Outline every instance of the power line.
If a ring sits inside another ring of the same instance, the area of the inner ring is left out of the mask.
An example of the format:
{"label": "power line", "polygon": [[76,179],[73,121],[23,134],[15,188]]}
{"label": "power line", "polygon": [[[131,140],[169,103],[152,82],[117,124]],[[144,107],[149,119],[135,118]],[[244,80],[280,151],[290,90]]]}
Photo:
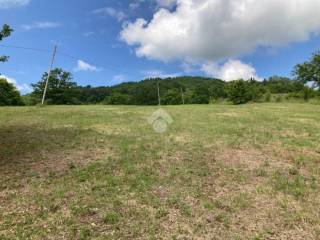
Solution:
{"label": "power line", "polygon": [[[68,53],[63,52],[61,51],[57,51],[57,54],[64,55],[62,56],[68,57],[75,60],[80,60],[83,58],[75,56]],[[127,71],[112,67],[108,66],[109,67],[102,66],[103,69],[111,70],[111,71],[116,72],[120,72],[127,73],[128,75],[129,71],[128,73]]]}
{"label": "power line", "polygon": [[77,60],[81,59],[81,58],[74,56],[64,52],[58,51],[57,50],[57,54],[59,54],[72,59]]}
{"label": "power line", "polygon": [[51,52],[51,50],[46,49],[42,49],[36,48],[26,47],[11,45],[6,45],[0,44],[0,47],[11,48],[19,49],[28,50],[40,52]]}
{"label": "power line", "polygon": [[[13,45],[6,45],[0,44],[0,47],[10,48],[19,49],[34,51],[41,52],[51,53],[52,51],[53,50],[46,49],[42,49],[38,48],[28,47]],[[82,59],[82,58],[75,56],[72,55],[68,53],[60,51],[57,51],[56,53],[63,56],[76,60],[78,60]],[[121,72],[126,73],[128,74],[129,72],[123,70],[108,66],[109,67],[104,67],[103,65],[103,69],[112,70],[110,71],[117,72]]]}

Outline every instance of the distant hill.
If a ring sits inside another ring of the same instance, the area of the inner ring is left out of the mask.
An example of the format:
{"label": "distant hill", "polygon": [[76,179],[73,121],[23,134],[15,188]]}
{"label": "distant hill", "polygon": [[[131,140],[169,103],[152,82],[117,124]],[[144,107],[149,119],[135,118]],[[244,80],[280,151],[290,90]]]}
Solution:
{"label": "distant hill", "polygon": [[[289,94],[288,98],[302,99],[306,100],[315,96],[316,92],[304,86],[304,84],[298,81],[294,81],[288,78],[275,76],[261,82],[256,81],[252,79],[247,81],[240,81],[226,82],[219,79],[200,77],[181,76],[183,77],[178,77],[162,79],[158,78],[152,79],[146,79],[139,82],[131,82],[123,83],[113,86],[92,87],[90,86],[77,86],[75,82],[70,82],[71,87],[67,86],[64,87],[52,85],[48,90],[46,104],[100,104],[123,105],[158,105],[158,84],[159,86],[161,102],[164,105],[195,104],[207,104],[221,99],[230,101],[234,103],[239,102],[243,103],[248,102],[257,102],[270,101],[272,94],[280,95]],[[41,101],[43,90],[40,88],[32,93],[24,97],[24,102],[28,105],[34,105]],[[39,81],[38,86],[43,86],[43,81]],[[61,81],[56,80],[57,84]]]}
{"label": "distant hill", "polygon": [[154,105],[158,104],[158,82],[159,84],[161,100],[163,104],[181,104],[184,98],[185,103],[209,103],[210,98],[223,98],[227,96],[226,94],[225,87],[226,83],[222,80],[202,77],[190,77],[185,76],[180,77],[161,79],[148,79],[137,82],[128,82],[109,87],[101,87],[93,88],[89,86],[85,87],[78,87],[81,92],[80,102],[93,103],[104,102],[108,104],[118,104],[141,105]]}

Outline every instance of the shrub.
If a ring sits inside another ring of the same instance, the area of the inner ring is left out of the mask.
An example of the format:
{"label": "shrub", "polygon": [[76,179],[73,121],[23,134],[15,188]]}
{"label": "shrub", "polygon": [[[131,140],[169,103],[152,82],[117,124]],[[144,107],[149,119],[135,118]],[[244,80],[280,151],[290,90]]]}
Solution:
{"label": "shrub", "polygon": [[115,92],[108,96],[106,97],[104,101],[104,104],[119,105],[127,105],[132,104],[132,97],[129,95],[116,92]]}
{"label": "shrub", "polygon": [[283,101],[283,96],[281,94],[277,94],[275,97],[275,101],[278,102],[278,103]]}
{"label": "shrub", "polygon": [[229,100],[234,104],[243,104],[248,102],[251,100],[250,91],[248,82],[247,82],[243,80],[238,80],[236,81],[230,82],[227,87],[227,91]]}
{"label": "shrub", "polygon": [[315,91],[313,91],[313,90],[309,88],[305,88],[302,92],[303,94],[303,98],[305,101],[309,101],[310,99],[315,97],[316,95]]}
{"label": "shrub", "polygon": [[266,102],[270,102],[271,101],[271,97],[272,97],[270,90],[269,92],[268,90],[264,96],[264,101]]}

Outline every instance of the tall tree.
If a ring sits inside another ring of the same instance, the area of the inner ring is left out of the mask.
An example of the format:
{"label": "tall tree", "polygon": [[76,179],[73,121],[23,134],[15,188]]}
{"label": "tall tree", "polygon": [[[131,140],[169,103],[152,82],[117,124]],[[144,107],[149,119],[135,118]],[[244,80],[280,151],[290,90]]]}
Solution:
{"label": "tall tree", "polygon": [[304,62],[303,64],[299,64],[295,66],[293,73],[296,79],[304,83],[311,83],[315,85],[315,87],[320,87],[320,51],[315,53],[314,53],[309,61]]}
{"label": "tall tree", "polygon": [[[77,92],[77,84],[72,81],[72,73],[65,71],[60,68],[55,68],[57,69],[52,70],[50,75],[46,97],[46,102],[50,104],[76,104],[79,102]],[[44,91],[46,80],[49,73],[44,73],[41,80],[37,83],[32,85],[34,90],[32,94],[36,99],[40,100]]]}
{"label": "tall tree", "polygon": [[0,106],[12,106],[23,105],[23,101],[22,100],[19,92],[15,87],[14,85],[10,83],[5,79],[0,77]]}
{"label": "tall tree", "polygon": [[[1,41],[5,38],[10,36],[13,30],[11,29],[9,25],[5,24],[4,24],[1,31],[0,32],[0,41]],[[0,56],[0,62],[4,62],[8,60],[9,57],[7,56]]]}
{"label": "tall tree", "polygon": [[250,101],[250,86],[249,88],[250,83],[246,81],[242,80],[238,80],[230,82],[229,82],[227,86],[228,97],[230,101],[234,104],[242,104],[246,103]]}

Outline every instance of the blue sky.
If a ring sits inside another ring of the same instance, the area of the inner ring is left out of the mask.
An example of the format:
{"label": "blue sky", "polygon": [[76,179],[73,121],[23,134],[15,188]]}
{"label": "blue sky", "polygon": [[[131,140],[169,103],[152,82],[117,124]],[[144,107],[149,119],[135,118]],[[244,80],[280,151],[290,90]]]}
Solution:
{"label": "blue sky", "polygon": [[[298,6],[298,0],[289,0],[285,3],[278,3],[274,0],[270,0],[271,7],[257,4],[251,7],[247,0],[137,0],[54,0],[0,0],[0,24],[8,24],[15,30],[11,37],[4,40],[0,44],[51,50],[54,44],[59,45],[55,65],[73,73],[75,81],[80,85],[90,85],[94,86],[111,85],[127,81],[137,81],[149,76],[199,75],[226,78],[227,82],[230,78],[251,76],[261,79],[274,75],[290,76],[293,66],[308,59],[312,53],[320,49],[320,21],[318,11],[319,0],[306,0],[304,6]],[[51,52],[0,47],[0,55],[10,55],[10,61],[0,65],[0,72],[16,84],[23,93],[30,91],[28,85],[39,80],[48,67]],[[242,21],[230,17],[239,13],[240,8],[245,15],[253,10],[258,14]],[[300,11],[299,17],[292,14],[297,7]],[[282,13],[277,15],[277,10]]]}

